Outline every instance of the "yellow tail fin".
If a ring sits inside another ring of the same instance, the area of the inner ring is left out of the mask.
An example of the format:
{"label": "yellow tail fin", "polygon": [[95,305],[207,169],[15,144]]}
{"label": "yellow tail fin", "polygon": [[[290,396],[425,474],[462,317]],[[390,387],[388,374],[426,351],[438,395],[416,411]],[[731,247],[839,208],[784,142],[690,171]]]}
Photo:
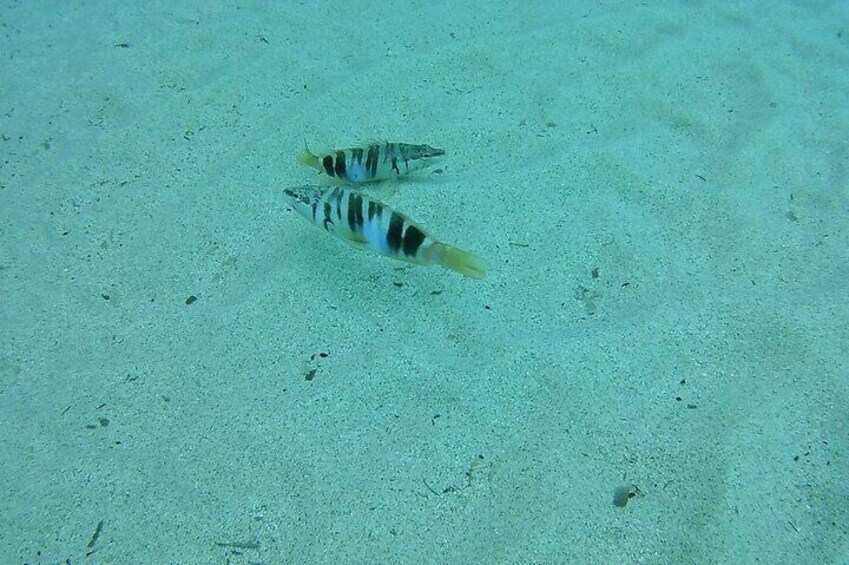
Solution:
{"label": "yellow tail fin", "polygon": [[303,153],[298,157],[298,161],[303,164],[310,167],[315,168],[320,168],[320,165],[318,156],[312,153],[309,148],[305,141],[304,149]]}
{"label": "yellow tail fin", "polygon": [[427,254],[432,260],[445,268],[473,278],[479,279],[484,277],[485,273],[485,268],[482,260],[473,254],[440,242],[436,242],[430,246]]}

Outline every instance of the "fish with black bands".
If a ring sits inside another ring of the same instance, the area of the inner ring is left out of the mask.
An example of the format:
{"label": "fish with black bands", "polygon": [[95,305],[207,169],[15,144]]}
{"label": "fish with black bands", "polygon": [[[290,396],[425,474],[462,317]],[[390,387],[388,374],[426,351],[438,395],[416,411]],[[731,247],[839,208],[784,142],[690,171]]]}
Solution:
{"label": "fish with black bands", "polygon": [[444,150],[424,144],[413,144],[387,142],[371,144],[366,146],[336,150],[314,155],[307,146],[298,161],[334,179],[355,183],[364,183],[390,179],[422,169],[432,163],[433,159],[445,155]]}
{"label": "fish with black bands", "polygon": [[436,240],[414,221],[364,193],[345,186],[328,186],[304,185],[283,190],[298,213],[333,235],[353,245],[396,259],[419,265],[437,265],[473,278],[481,278],[486,274],[482,260],[473,254]]}

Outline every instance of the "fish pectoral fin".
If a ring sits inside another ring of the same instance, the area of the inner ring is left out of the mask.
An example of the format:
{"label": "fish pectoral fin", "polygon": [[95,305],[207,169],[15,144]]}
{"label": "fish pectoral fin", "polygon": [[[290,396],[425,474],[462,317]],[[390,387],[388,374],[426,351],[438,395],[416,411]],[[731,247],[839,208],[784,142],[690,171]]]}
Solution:
{"label": "fish pectoral fin", "polygon": [[366,246],[368,242],[367,238],[361,234],[352,231],[346,228],[335,226],[333,230],[336,235],[347,242],[359,246]]}

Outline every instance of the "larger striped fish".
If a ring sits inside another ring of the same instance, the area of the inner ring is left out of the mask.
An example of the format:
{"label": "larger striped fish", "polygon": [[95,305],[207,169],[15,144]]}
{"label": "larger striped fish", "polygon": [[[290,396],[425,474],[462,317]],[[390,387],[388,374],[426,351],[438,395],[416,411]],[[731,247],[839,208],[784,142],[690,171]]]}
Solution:
{"label": "larger striped fish", "polygon": [[307,146],[299,158],[300,162],[317,170],[333,178],[354,183],[362,183],[389,179],[421,169],[431,163],[434,158],[444,155],[444,150],[426,145],[388,142],[384,143],[375,143],[367,146],[336,150],[317,155],[312,153]]}
{"label": "larger striped fish", "polygon": [[407,217],[365,194],[345,186],[327,186],[306,185],[287,189],[283,192],[290,200],[296,211],[326,231],[358,247],[368,249],[389,257],[420,265],[436,264],[470,277],[483,278],[485,271],[482,261],[473,254],[443,243],[431,237],[418,225]]}

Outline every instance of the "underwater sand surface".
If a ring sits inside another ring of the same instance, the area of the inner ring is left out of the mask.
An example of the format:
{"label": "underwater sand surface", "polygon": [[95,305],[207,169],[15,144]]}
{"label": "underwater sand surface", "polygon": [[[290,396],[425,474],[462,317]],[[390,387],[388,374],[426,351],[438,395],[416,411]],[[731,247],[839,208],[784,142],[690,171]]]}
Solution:
{"label": "underwater sand surface", "polygon": [[[463,5],[439,0],[396,8],[381,2],[181,3],[6,3],[0,10],[0,438],[0,563],[844,563],[849,551],[847,369],[849,298],[849,6],[838,2],[487,3]],[[304,147],[345,147],[375,140],[429,144],[447,151],[439,163],[380,196],[442,239],[484,257],[489,271],[483,281],[356,251],[292,213],[282,188],[319,180],[296,159]]]}

